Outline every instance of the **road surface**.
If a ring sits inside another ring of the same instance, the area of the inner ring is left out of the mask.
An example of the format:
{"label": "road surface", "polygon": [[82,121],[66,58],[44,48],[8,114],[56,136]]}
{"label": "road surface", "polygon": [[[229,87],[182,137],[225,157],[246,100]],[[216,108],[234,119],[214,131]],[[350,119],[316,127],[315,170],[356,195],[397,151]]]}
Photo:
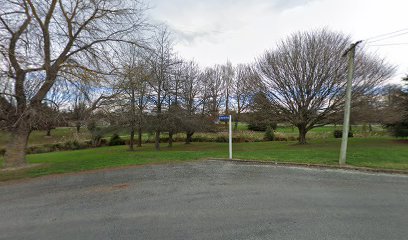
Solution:
{"label": "road surface", "polygon": [[170,165],[156,165],[69,175],[47,177],[20,182],[0,184],[0,239],[180,239],[371,239],[408,239],[408,176],[364,173],[349,171],[285,167],[269,165],[243,164],[219,161],[200,161]]}

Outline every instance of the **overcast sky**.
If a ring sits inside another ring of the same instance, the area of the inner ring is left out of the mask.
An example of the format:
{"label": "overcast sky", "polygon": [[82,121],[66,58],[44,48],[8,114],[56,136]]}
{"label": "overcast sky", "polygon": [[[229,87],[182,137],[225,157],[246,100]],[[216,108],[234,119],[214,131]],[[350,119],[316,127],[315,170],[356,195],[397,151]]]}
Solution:
{"label": "overcast sky", "polygon": [[[332,30],[341,31],[351,36],[353,40],[362,40],[385,33],[391,32],[406,28],[408,33],[408,22],[407,18],[408,0],[402,0],[200,0],[146,0],[151,7],[149,17],[155,21],[166,23],[174,33],[174,38],[176,42],[176,50],[183,58],[196,60],[202,67],[224,63],[228,60],[234,64],[251,62],[265,50],[273,48],[277,42],[294,32],[317,29],[325,27]],[[385,58],[391,63],[398,66],[397,73],[392,82],[398,82],[404,74],[408,72],[408,34],[377,42],[371,44],[407,43],[402,45],[384,46],[368,46],[367,49]]]}

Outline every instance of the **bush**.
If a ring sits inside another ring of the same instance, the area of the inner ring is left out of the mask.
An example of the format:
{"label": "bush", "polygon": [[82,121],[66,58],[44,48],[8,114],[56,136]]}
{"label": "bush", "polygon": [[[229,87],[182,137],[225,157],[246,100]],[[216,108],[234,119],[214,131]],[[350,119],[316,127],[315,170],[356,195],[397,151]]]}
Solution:
{"label": "bush", "polygon": [[393,136],[397,137],[408,137],[408,123],[406,122],[401,122],[397,123],[390,125],[387,126],[391,132]]}
{"label": "bush", "polygon": [[299,139],[299,137],[293,136],[289,136],[286,141],[298,141]]}
{"label": "bush", "polygon": [[270,126],[268,127],[267,128],[265,132],[264,139],[267,141],[274,141],[275,139],[275,135],[273,130]]}
{"label": "bush", "polygon": [[276,130],[277,126],[277,123],[273,122],[259,121],[250,121],[248,124],[248,130],[257,131],[266,131],[268,127],[273,128],[271,129]]}
{"label": "bush", "polygon": [[233,137],[232,140],[233,143],[237,143],[248,142],[250,141],[244,137],[246,136],[236,136],[238,137]]}
{"label": "bush", "polygon": [[115,135],[114,133],[110,139],[109,144],[109,146],[111,146],[125,145],[125,140],[122,139],[119,135],[115,133]]}
{"label": "bush", "polygon": [[44,146],[31,146],[26,149],[26,154],[32,154],[45,153],[50,152],[50,149]]}
{"label": "bush", "polygon": [[[334,137],[337,138],[342,138],[342,135],[343,131],[341,130],[335,130],[334,133]],[[352,138],[354,135],[352,131],[349,131],[348,136],[350,138]]]}
{"label": "bush", "polygon": [[4,156],[5,155],[6,149],[0,149],[0,156]]}
{"label": "bush", "polygon": [[64,145],[64,150],[76,150],[81,149],[81,145],[80,144],[77,140],[72,140],[74,141],[67,141]]}
{"label": "bush", "polygon": [[[197,135],[193,135],[192,140],[192,142],[209,142],[214,141],[210,138],[205,136],[201,136],[196,134]],[[184,138],[183,142],[185,140]]]}
{"label": "bush", "polygon": [[228,142],[229,141],[228,136],[216,136],[218,137],[214,140],[217,142]]}
{"label": "bush", "polygon": [[104,138],[101,138],[99,142],[99,146],[97,147],[103,146],[107,146],[108,144],[108,140]]}

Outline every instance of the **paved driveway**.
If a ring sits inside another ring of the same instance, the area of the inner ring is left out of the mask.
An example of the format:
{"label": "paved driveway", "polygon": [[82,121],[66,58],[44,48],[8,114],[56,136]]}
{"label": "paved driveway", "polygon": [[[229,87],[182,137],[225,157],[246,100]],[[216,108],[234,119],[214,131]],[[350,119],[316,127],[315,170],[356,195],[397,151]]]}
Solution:
{"label": "paved driveway", "polygon": [[174,165],[157,165],[81,174],[58,176],[0,185],[0,239],[264,239],[408,239],[408,176],[373,174],[332,170],[279,167],[271,165],[252,165],[218,161],[201,161]]}

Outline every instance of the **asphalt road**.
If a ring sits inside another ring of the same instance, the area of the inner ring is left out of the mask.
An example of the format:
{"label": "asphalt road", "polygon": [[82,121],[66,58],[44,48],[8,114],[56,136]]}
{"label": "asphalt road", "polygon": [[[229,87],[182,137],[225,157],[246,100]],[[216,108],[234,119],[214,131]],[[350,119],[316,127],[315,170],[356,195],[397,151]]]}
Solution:
{"label": "asphalt road", "polygon": [[408,176],[362,173],[337,170],[327,170],[244,164],[216,161],[201,161],[182,164],[168,165],[156,165],[91,173],[48,177],[21,182],[0,185],[0,239],[178,239],[361,239],[408,239]]}

